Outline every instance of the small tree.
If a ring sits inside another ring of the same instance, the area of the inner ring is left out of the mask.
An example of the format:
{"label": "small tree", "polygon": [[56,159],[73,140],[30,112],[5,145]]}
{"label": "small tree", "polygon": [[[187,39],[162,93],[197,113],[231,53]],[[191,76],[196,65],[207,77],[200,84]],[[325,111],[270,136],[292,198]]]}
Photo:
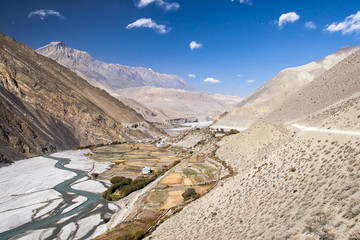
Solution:
{"label": "small tree", "polygon": [[116,177],[112,177],[110,180],[111,183],[114,184],[122,183],[123,185],[127,185],[131,183],[132,179],[131,178],[127,178],[122,176],[114,176]]}
{"label": "small tree", "polygon": [[196,192],[194,188],[189,188],[187,189],[186,189],[184,193],[183,192],[182,197],[185,199],[183,200],[187,200],[195,196],[196,196],[197,193]]}

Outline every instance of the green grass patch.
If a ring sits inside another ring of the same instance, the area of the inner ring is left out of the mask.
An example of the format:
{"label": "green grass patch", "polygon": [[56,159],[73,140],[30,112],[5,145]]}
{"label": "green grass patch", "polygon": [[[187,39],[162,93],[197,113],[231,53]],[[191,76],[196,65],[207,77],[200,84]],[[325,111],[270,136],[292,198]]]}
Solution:
{"label": "green grass patch", "polygon": [[197,164],[195,165],[206,170],[211,170],[211,168],[206,166],[203,164]]}
{"label": "green grass patch", "polygon": [[216,179],[214,175],[213,176],[213,172],[210,171],[206,171],[206,176],[207,174],[208,179],[213,180],[215,180]]}
{"label": "green grass patch", "polygon": [[197,175],[199,173],[194,170],[190,169],[185,169],[183,172],[184,175],[189,176]]}
{"label": "green grass patch", "polygon": [[208,179],[210,180],[214,180],[216,179],[213,173],[216,172],[216,169],[214,169],[203,164],[196,164],[196,166],[205,170],[205,174]]}

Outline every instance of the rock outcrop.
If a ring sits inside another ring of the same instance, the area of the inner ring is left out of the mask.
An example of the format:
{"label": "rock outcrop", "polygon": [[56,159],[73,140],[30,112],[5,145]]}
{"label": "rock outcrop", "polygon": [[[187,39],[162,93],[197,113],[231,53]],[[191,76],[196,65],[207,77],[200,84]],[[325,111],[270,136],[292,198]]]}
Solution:
{"label": "rock outcrop", "polygon": [[[148,125],[144,119],[132,109],[126,106],[103,90],[93,87],[71,70],[46,57],[40,55],[30,48],[1,33],[0,34],[0,144],[0,160],[4,163],[57,150],[62,150],[88,144],[103,143],[146,137],[156,134],[158,130]],[[125,127],[125,123],[131,126],[136,123],[137,128]]]}

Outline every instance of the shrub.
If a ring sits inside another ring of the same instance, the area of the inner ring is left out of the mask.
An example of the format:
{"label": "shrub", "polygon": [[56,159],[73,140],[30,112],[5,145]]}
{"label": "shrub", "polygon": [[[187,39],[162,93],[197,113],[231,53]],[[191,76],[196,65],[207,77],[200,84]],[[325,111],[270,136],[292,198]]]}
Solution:
{"label": "shrub", "polygon": [[198,173],[195,171],[191,169],[186,169],[182,172],[187,176],[197,175]]}
{"label": "shrub", "polygon": [[93,146],[91,145],[88,145],[84,146],[80,146],[75,149],[77,150],[87,149]]}
{"label": "shrub", "polygon": [[144,187],[151,182],[156,179],[157,175],[153,175],[152,177],[148,178],[140,177],[132,181],[131,179],[123,177],[116,177],[112,178],[113,182],[112,180],[113,185],[108,188],[103,194],[103,198],[109,201],[116,201],[120,199],[125,197],[131,193],[140,189]]}
{"label": "shrub", "polygon": [[360,232],[355,232],[351,234],[349,238],[349,240],[359,240],[360,238]]}
{"label": "shrub", "polygon": [[197,193],[196,192],[194,188],[189,188],[187,189],[186,189],[184,193],[183,192],[182,197],[185,199],[183,200],[187,200],[195,196],[196,196]]}
{"label": "shrub", "polygon": [[144,187],[153,181],[159,176],[163,174],[169,169],[181,162],[178,160],[173,163],[168,167],[166,167],[159,171],[155,173],[150,177],[139,177],[134,180],[132,180],[129,178],[118,176],[111,178],[111,182],[113,185],[108,188],[103,194],[102,196],[105,200],[112,201],[116,201],[120,199],[125,197],[131,193],[140,189]]}
{"label": "shrub", "polygon": [[119,141],[115,141],[109,144],[112,145],[116,145],[124,143],[124,142]]}
{"label": "shrub", "polygon": [[102,197],[106,200],[110,201],[114,201],[119,200],[118,195],[120,194],[116,194],[116,196],[112,195],[118,190],[124,188],[130,184],[131,184],[131,181],[128,181],[124,180],[124,181],[117,183],[116,183],[111,186],[103,193]]}
{"label": "shrub", "polygon": [[335,239],[335,238],[334,234],[330,233],[329,230],[329,225],[330,221],[329,216],[322,212],[318,212],[313,219],[307,222],[306,230],[311,233],[319,237],[320,240],[331,240]]}
{"label": "shrub", "polygon": [[124,183],[124,185],[127,185],[131,183],[132,179],[130,178],[126,178],[122,176],[114,176],[116,177],[112,177],[110,180],[111,183],[114,184],[120,183]]}
{"label": "shrub", "polygon": [[236,134],[240,133],[238,130],[232,129],[225,135],[229,136],[228,135]]}

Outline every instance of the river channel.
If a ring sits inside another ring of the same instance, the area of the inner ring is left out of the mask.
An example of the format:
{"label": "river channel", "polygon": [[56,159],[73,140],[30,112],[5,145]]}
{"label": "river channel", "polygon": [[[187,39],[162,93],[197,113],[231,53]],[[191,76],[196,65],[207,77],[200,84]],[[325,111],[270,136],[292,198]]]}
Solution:
{"label": "river channel", "polygon": [[[44,219],[32,221],[5,232],[0,233],[0,239],[17,239],[28,234],[28,231],[43,229],[54,229],[51,234],[43,239],[53,239],[57,238],[65,226],[72,223],[76,223],[81,219],[87,218],[92,215],[100,214],[102,219],[103,218],[114,213],[109,207],[107,202],[103,200],[101,195],[81,190],[75,190],[70,187],[73,183],[85,177],[89,178],[86,172],[79,170],[66,167],[64,165],[70,163],[70,159],[54,157],[50,155],[45,155],[44,157],[57,161],[55,167],[64,170],[70,171],[76,174],[76,176],[55,186],[54,189],[59,192],[62,196],[63,201],[52,212],[51,216]],[[103,221],[94,226],[85,233],[80,239],[86,239],[90,238],[99,226],[105,224]],[[72,209],[70,207],[77,203],[73,200],[79,196],[86,197],[86,201]],[[72,231],[68,239],[72,239],[76,234],[77,230]],[[6,219],[2,219],[2,221],[6,221]]]}

